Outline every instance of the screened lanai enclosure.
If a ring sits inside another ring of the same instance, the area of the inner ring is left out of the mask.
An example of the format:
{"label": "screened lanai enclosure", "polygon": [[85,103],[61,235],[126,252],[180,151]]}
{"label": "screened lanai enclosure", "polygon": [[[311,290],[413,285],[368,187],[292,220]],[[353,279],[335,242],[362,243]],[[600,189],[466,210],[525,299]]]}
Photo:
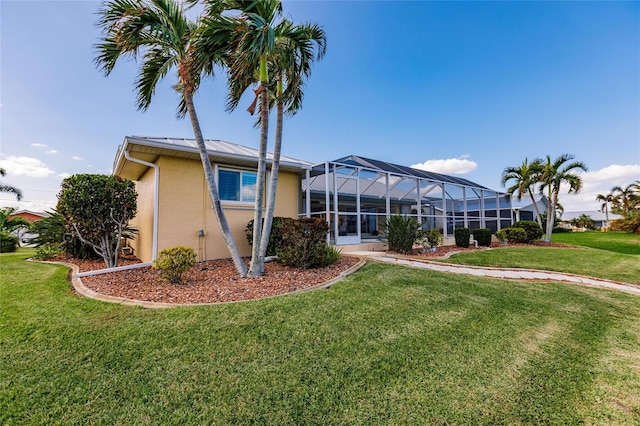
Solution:
{"label": "screened lanai enclosure", "polygon": [[512,224],[510,195],[494,191],[464,179],[352,155],[333,161],[315,165],[301,177],[301,217],[321,217],[330,224],[330,243],[338,245],[355,244],[378,240],[382,224],[389,215],[402,215],[416,218],[425,229],[438,228],[446,238],[452,238],[456,227],[465,227],[470,229],[489,228],[494,232]]}

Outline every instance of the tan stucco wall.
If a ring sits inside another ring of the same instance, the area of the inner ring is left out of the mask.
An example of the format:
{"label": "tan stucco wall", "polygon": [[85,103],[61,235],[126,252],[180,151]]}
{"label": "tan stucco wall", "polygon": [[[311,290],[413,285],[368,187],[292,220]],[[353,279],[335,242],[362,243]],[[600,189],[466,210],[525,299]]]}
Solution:
{"label": "tan stucco wall", "polygon": [[137,213],[130,225],[138,230],[135,240],[129,242],[134,249],[134,254],[144,261],[150,261],[152,257],[153,229],[154,201],[155,174],[153,169],[148,169],[139,181],[135,182],[138,195],[137,204]]}
{"label": "tan stucco wall", "polygon": [[[198,260],[229,258],[229,253],[220,232],[212,207],[200,161],[161,156],[156,162],[160,170],[160,181],[158,225],[159,229],[158,250],[180,245],[192,247],[198,255]],[[149,261],[152,257],[151,248],[153,213],[153,170],[149,170],[137,184],[139,195],[139,211],[134,223],[140,230],[140,236],[136,248],[136,254],[142,261]],[[250,247],[246,240],[245,229],[247,222],[253,218],[253,204],[223,202],[223,208],[233,236],[241,254],[245,256],[250,255]],[[275,216],[297,217],[299,191],[298,175],[294,173],[282,172],[279,178],[276,202]],[[204,230],[206,236],[198,237],[199,230]],[[144,200],[145,208],[141,208],[141,200]],[[147,206],[151,208],[151,214],[148,214]],[[219,165],[226,168],[232,167]]]}

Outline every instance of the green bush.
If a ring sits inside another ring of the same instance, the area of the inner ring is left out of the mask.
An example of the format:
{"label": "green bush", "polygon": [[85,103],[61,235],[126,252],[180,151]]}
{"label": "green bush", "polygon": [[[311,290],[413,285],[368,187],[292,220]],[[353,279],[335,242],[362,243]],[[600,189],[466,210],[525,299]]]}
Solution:
{"label": "green bush", "polygon": [[[283,227],[296,219],[285,217],[274,217],[272,223],[271,231],[269,239],[269,243],[267,247],[266,256],[273,256],[278,255],[282,245],[283,233]],[[245,231],[247,241],[251,247],[253,243],[253,229],[254,221],[253,219],[248,222]]]}
{"label": "green bush", "polygon": [[0,232],[0,253],[4,253],[15,252],[18,247],[19,238],[6,232]]}
{"label": "green bush", "polygon": [[422,231],[422,238],[421,243],[425,249],[433,249],[442,243],[443,237],[439,229],[434,228],[425,230]]}
{"label": "green bush", "polygon": [[278,256],[280,262],[285,265],[299,267],[305,269],[316,267],[324,266],[328,256],[326,239],[329,227],[325,220],[318,218],[302,218],[302,219],[287,221],[283,222],[281,247]]}
{"label": "green bush", "polygon": [[173,283],[180,283],[183,273],[195,265],[197,256],[194,250],[189,247],[179,246],[177,247],[169,248],[161,251],[154,263],[154,268],[160,269],[162,272],[162,277]]}
{"label": "green bush", "polygon": [[533,221],[523,220],[524,221],[519,221],[513,224],[512,227],[524,229],[526,234],[526,242],[529,243],[536,240],[541,238],[543,234],[543,230],[537,222]]}
{"label": "green bush", "polygon": [[35,258],[41,260],[47,260],[51,259],[55,257],[63,252],[59,244],[53,243],[46,243],[37,247]]}
{"label": "green bush", "polygon": [[509,228],[504,228],[496,232],[496,237],[501,241],[506,241],[514,243],[523,243],[527,242],[527,236],[526,231],[522,228],[511,227]]}
{"label": "green bush", "polygon": [[331,246],[325,243],[324,246],[324,252],[322,257],[319,262],[318,266],[321,267],[329,266],[335,263],[340,259],[341,255],[341,250],[335,247],[336,246]]}
{"label": "green bush", "polygon": [[380,239],[388,245],[389,250],[404,253],[408,253],[412,251],[413,247],[422,237],[421,223],[416,218],[397,215],[393,215],[380,224],[381,232]]}
{"label": "green bush", "polygon": [[469,246],[469,242],[471,233],[469,228],[461,227],[459,228],[455,228],[454,232],[455,242],[457,247],[465,248]]}
{"label": "green bush", "polygon": [[570,233],[574,231],[570,228],[560,227],[555,227],[554,229],[553,227],[552,233]]}
{"label": "green bush", "polygon": [[479,246],[490,247],[491,245],[491,239],[492,233],[491,229],[485,228],[478,228],[473,231],[473,235]]}

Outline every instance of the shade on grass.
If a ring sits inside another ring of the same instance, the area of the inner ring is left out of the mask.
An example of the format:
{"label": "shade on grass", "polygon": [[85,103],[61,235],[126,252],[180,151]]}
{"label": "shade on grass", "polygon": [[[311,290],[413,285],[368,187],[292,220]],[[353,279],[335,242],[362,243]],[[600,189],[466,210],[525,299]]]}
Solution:
{"label": "shade on grass", "polygon": [[21,253],[3,256],[0,274],[0,423],[36,424],[132,424],[434,424],[610,423],[631,424],[640,420],[640,350],[637,339],[640,334],[640,304],[637,296],[563,284],[541,284],[483,279],[374,264],[327,290],[241,304],[156,310],[116,305],[80,298],[70,291],[64,267],[23,262]]}

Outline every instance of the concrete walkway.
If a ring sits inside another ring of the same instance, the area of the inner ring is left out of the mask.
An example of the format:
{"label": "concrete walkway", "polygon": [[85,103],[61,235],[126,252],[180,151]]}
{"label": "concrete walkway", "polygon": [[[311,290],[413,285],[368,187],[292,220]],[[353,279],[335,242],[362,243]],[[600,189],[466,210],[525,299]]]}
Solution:
{"label": "concrete walkway", "polygon": [[628,284],[607,280],[550,271],[510,268],[478,267],[474,266],[451,264],[388,254],[384,252],[358,251],[344,253],[385,263],[421,269],[491,278],[564,282],[614,290],[640,295],[640,286],[635,286]]}

